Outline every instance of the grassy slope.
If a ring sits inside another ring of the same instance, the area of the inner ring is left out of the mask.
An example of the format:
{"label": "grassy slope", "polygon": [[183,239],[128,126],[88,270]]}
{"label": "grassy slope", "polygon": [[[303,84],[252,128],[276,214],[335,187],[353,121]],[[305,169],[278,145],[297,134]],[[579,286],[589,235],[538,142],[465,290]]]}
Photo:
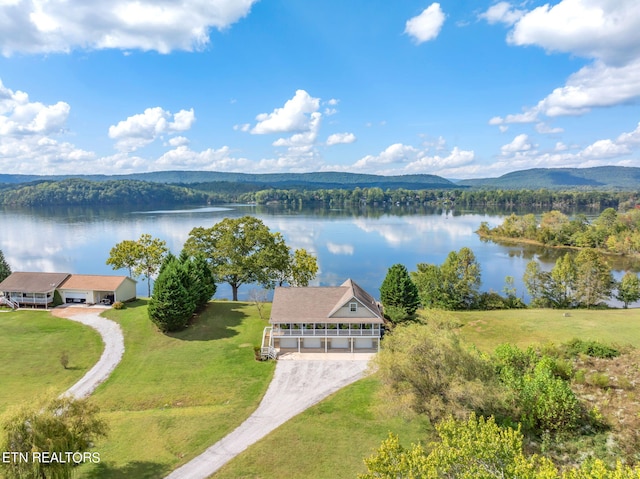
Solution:
{"label": "grassy slope", "polygon": [[102,458],[100,465],[84,465],[78,477],[105,478],[152,478],[161,477],[180,464],[189,460],[238,426],[257,406],[272,376],[274,364],[254,361],[253,346],[259,343],[265,322],[260,319],[254,307],[246,303],[212,302],[196,324],[185,331],[171,336],[159,333],[148,320],[145,302],[139,301],[120,311],[109,311],[108,316],[121,324],[125,337],[125,354],[122,362],[107,381],[93,394],[111,428],[109,437],[95,445]]}
{"label": "grassy slope", "polygon": [[428,438],[426,425],[418,421],[407,422],[399,418],[384,417],[376,404],[375,398],[378,384],[375,378],[369,377],[340,390],[329,398],[289,421],[230,462],[211,477],[218,479],[230,479],[259,478],[263,479],[300,478],[328,479],[353,478],[359,473],[367,472],[362,459],[374,452],[390,431],[400,435],[403,445]]}
{"label": "grassy slope", "polygon": [[[247,478],[276,479],[281,477],[352,478],[364,471],[362,459],[370,455],[391,430],[398,435],[405,446],[412,442],[431,440],[430,429],[418,422],[406,422],[398,418],[389,418],[379,415],[375,405],[378,384],[374,376],[347,387],[326,400],[285,424],[249,449],[211,477],[216,479]],[[511,342],[523,347],[533,343],[562,342],[578,336],[584,339],[598,339],[602,341],[640,346],[640,310],[573,310],[569,311],[549,310],[514,310],[506,311],[438,313],[450,316],[464,325],[459,330],[465,339],[485,351],[491,351],[500,343]]]}
{"label": "grassy slope", "polygon": [[599,340],[603,342],[640,347],[640,309],[586,310],[576,310],[528,309],[478,312],[480,311],[450,313],[463,324],[460,331],[464,339],[474,344],[483,351],[491,351],[499,344],[508,342],[520,346],[526,346],[533,343],[555,342],[559,343],[575,338]]}
{"label": "grassy slope", "polygon": [[[0,338],[0,414],[10,405],[33,399],[49,390],[55,394],[61,393],[82,377],[98,360],[102,352],[103,346],[100,336],[92,329],[75,322],[55,317],[44,311],[0,312],[0,323],[2,327]],[[60,356],[63,351],[69,352],[69,364],[66,370],[61,365]]]}

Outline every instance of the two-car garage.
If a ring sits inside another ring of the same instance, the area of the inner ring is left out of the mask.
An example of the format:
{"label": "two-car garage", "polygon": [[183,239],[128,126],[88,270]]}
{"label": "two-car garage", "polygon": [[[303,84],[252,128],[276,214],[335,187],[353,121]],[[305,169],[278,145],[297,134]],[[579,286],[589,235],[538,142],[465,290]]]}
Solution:
{"label": "two-car garage", "polygon": [[64,303],[95,304],[111,304],[117,301],[123,302],[135,299],[136,295],[136,282],[130,278],[125,276],[78,275],[73,274],[57,288]]}

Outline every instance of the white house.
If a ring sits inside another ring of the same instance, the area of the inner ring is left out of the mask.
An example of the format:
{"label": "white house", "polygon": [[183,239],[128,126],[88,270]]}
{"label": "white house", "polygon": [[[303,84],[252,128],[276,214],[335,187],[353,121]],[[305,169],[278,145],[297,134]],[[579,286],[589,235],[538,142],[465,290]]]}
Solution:
{"label": "white house", "polygon": [[341,352],[378,351],[382,332],[383,318],[381,308],[374,298],[349,278],[339,287],[279,287],[275,289],[270,320],[271,327],[266,327],[263,336],[262,355],[266,357],[276,357],[278,353],[291,351],[304,352]]}

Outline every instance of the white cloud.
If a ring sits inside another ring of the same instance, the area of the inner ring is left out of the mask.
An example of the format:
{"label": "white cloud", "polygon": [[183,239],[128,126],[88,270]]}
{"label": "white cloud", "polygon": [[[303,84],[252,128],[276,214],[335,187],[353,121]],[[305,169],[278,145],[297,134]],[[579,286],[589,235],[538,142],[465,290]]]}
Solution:
{"label": "white cloud", "polygon": [[176,50],[194,51],[204,48],[210,42],[209,33],[212,28],[223,30],[248,14],[255,0],[184,0],[176,2],[145,0],[114,0],[107,2],[88,2],[84,0],[24,0],[0,4],[0,49],[5,57],[17,52],[26,53],[43,53],[66,52],[76,49],[106,49],[111,48],[127,50],[134,49],[146,51],[151,50],[166,53]]}
{"label": "white cloud", "polygon": [[231,171],[241,172],[252,171],[255,163],[245,158],[235,158],[230,155],[231,150],[227,145],[217,149],[210,148],[202,151],[194,151],[183,145],[175,148],[165,153],[149,165],[150,169],[158,170],[175,168],[193,170],[208,170]]}
{"label": "white cloud", "polygon": [[311,119],[311,114],[318,111],[320,104],[319,98],[313,98],[304,90],[297,90],[293,98],[287,101],[283,107],[274,109],[273,113],[261,113],[255,118],[258,122],[250,132],[254,134],[263,134],[293,132],[298,132],[308,130]]}
{"label": "white cloud", "polygon": [[556,88],[533,107],[525,109],[523,114],[509,115],[503,119],[497,116],[503,123],[538,122],[540,116],[583,115],[593,108],[613,106],[632,102],[640,97],[640,9],[636,0],[562,0],[553,6],[546,4],[525,13],[516,21],[507,38],[508,42],[514,45],[524,46],[537,45],[550,52],[564,52],[594,60],[590,63],[571,75],[563,85]]}
{"label": "white cloud", "polygon": [[177,136],[169,139],[167,143],[170,146],[174,147],[183,146],[189,144],[189,139],[185,137],[181,136]]}
{"label": "white cloud", "polygon": [[622,64],[635,59],[640,55],[640,11],[637,0],[563,0],[552,6],[546,4],[529,11],[518,21],[509,35],[508,42],[517,45],[537,45],[549,51],[561,51],[589,58],[598,58],[609,64]]}
{"label": "white cloud", "polygon": [[352,143],[356,141],[356,136],[352,133],[348,133],[336,133],[329,136],[326,141],[326,144],[330,146],[338,144],[348,144]]}
{"label": "white cloud", "polygon": [[237,124],[233,126],[233,129],[236,131],[248,132],[250,130],[251,126],[249,123],[244,123],[246,124]]}
{"label": "white cloud", "polygon": [[535,128],[538,133],[545,134],[554,134],[561,133],[565,130],[559,127],[552,127],[544,122],[540,122],[535,125]]}
{"label": "white cloud", "polygon": [[155,139],[164,134],[169,134],[188,130],[193,125],[195,118],[193,109],[187,110],[181,110],[174,115],[160,107],[148,108],[142,113],[131,116],[115,125],[109,126],[109,138],[116,140],[116,149],[123,151],[134,151],[153,142]]}
{"label": "white cloud", "polygon": [[524,134],[520,134],[515,137],[510,143],[502,146],[501,151],[502,155],[506,155],[517,152],[521,152],[531,150],[534,146],[530,143],[528,135]]}
{"label": "white cloud", "polygon": [[408,20],[405,27],[405,32],[412,37],[419,44],[436,38],[440,31],[445,20],[445,15],[442,10],[439,3],[434,3],[425,9],[419,15]]}
{"label": "white cloud", "polygon": [[509,25],[513,25],[517,21],[523,16],[524,12],[518,9],[513,9],[510,3],[503,1],[492,6],[485,12],[479,15],[479,18],[485,19],[489,24],[502,23]]}

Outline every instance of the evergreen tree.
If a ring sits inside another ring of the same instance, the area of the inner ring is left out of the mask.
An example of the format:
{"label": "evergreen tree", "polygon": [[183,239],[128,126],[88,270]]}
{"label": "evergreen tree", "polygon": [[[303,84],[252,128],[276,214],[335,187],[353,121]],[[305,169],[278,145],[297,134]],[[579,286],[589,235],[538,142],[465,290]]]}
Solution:
{"label": "evergreen tree", "polygon": [[386,276],[380,288],[380,295],[381,301],[389,318],[394,322],[399,322],[412,317],[419,306],[419,300],[418,289],[411,279],[405,266],[401,264],[396,264],[389,268]]}
{"label": "evergreen tree", "polygon": [[163,265],[162,270],[155,283],[153,295],[148,304],[148,315],[161,331],[166,332],[177,331],[185,328],[196,309],[196,303],[185,285],[189,282],[188,276],[182,263],[174,257]]}
{"label": "evergreen tree", "polygon": [[12,272],[10,267],[6,260],[2,251],[1,249],[0,251],[0,282],[7,278]]}

